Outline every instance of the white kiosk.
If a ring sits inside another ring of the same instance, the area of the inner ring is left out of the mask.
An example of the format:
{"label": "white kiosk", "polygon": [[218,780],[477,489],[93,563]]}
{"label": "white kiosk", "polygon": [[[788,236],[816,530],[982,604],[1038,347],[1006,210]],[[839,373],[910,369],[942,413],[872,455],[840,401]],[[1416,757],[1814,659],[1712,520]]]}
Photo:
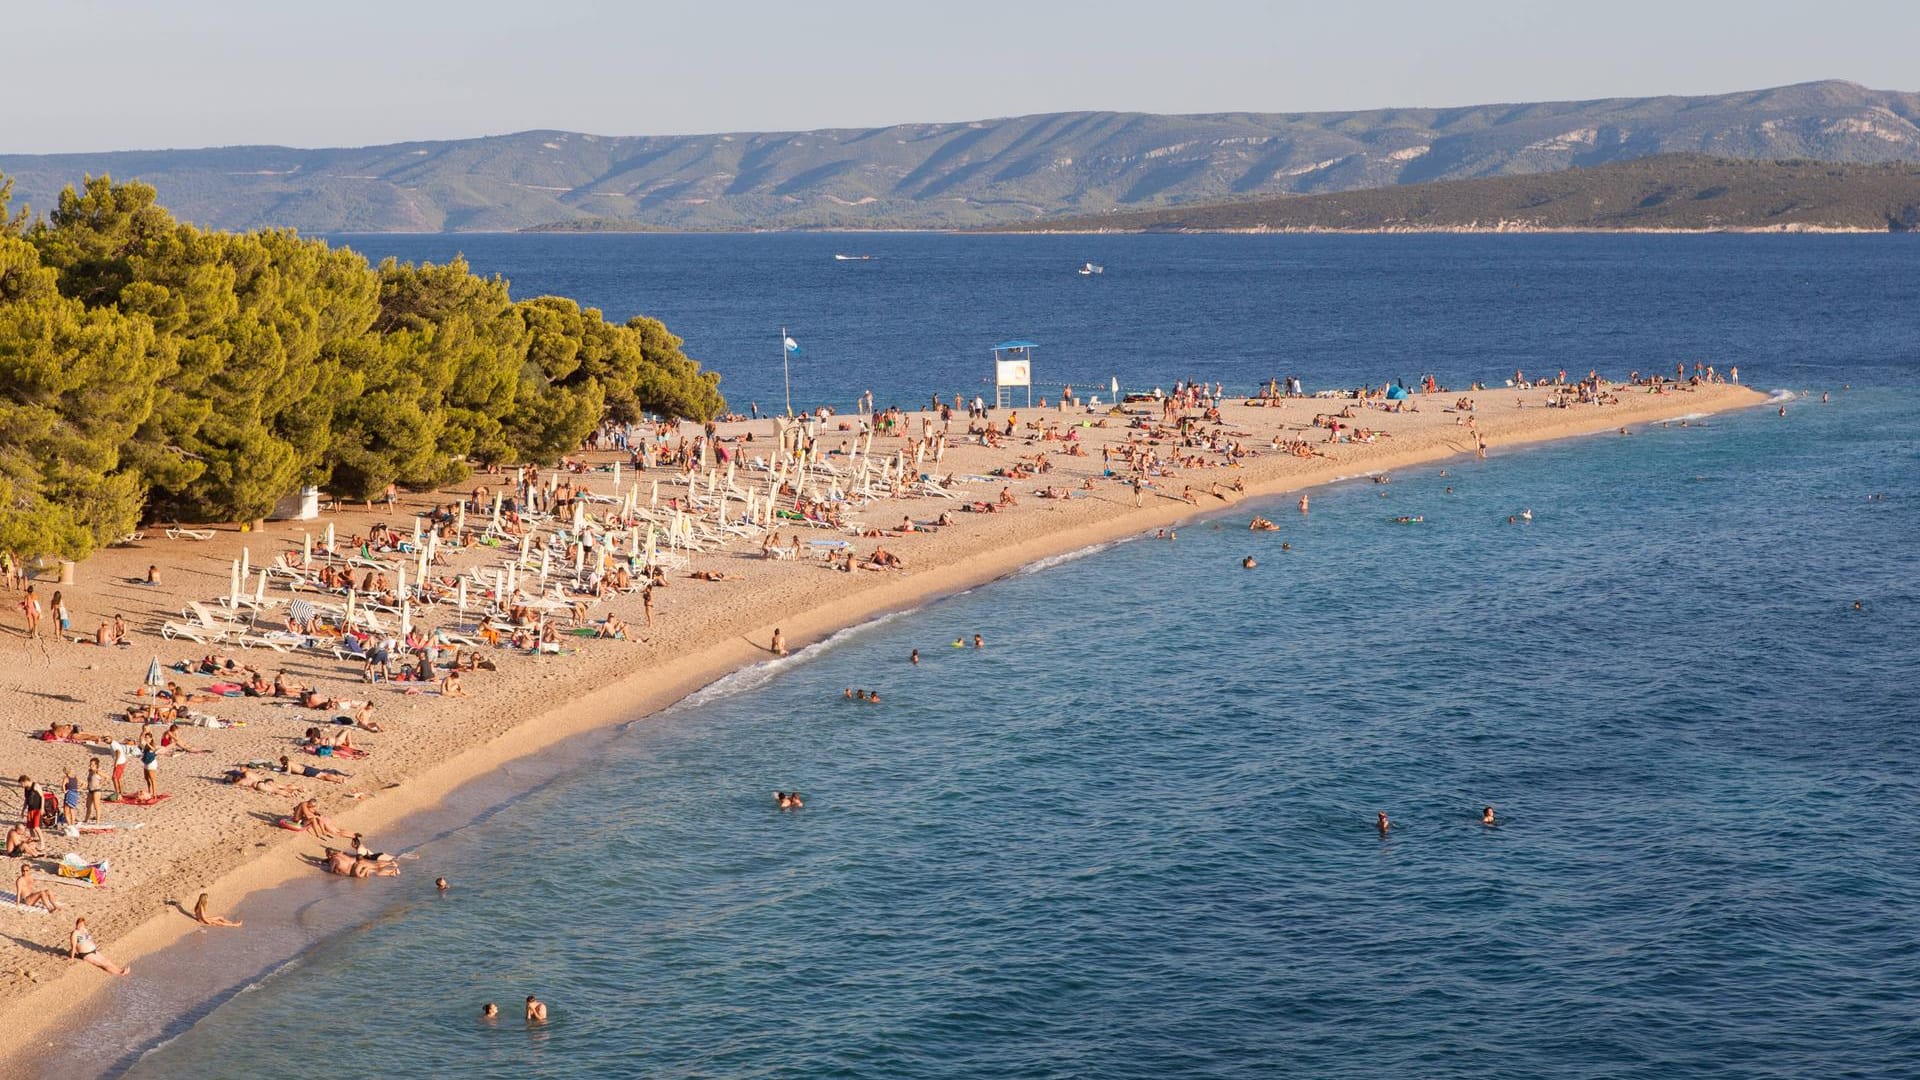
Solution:
{"label": "white kiosk", "polygon": [[1032,408],[1031,375],[1032,350],[1038,347],[1036,343],[1025,341],[1008,341],[995,346],[992,351],[995,363],[995,405],[996,409],[1009,407],[1012,389],[1026,387],[1026,406]]}

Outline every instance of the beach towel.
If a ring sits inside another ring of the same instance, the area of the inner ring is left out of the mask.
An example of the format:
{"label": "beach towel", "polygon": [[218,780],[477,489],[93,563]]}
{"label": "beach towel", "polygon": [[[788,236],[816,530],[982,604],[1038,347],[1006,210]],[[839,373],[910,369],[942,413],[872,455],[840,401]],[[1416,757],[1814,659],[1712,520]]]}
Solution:
{"label": "beach towel", "polygon": [[80,824],[73,827],[80,834],[96,834],[112,832],[118,830],[132,830],[144,828],[145,822],[94,822]]}
{"label": "beach towel", "polygon": [[286,817],[282,817],[277,819],[275,824],[280,828],[285,830],[298,832],[305,831],[304,827],[291,819]]}
{"label": "beach towel", "polygon": [[235,683],[220,682],[209,685],[207,689],[212,693],[224,696],[242,696],[244,692],[244,685]]}
{"label": "beach towel", "polygon": [[0,892],[0,907],[4,907],[21,912],[43,914],[51,914],[45,909],[38,906],[29,906],[20,904],[15,894],[11,892]]}
{"label": "beach towel", "polygon": [[171,797],[170,793],[163,793],[150,797],[142,793],[123,796],[108,796],[107,801],[114,802],[122,805],[143,806],[152,806]]}
{"label": "beach towel", "polygon": [[331,755],[320,755],[318,747],[307,747],[304,752],[316,756],[330,756],[353,759],[363,758],[369,756],[369,751],[351,747],[333,747]]}

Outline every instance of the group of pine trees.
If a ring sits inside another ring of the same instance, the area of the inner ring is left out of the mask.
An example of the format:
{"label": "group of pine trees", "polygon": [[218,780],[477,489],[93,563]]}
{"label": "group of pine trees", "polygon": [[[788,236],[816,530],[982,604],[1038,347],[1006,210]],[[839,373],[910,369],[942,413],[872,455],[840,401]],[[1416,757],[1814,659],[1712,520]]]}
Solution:
{"label": "group of pine trees", "polygon": [[255,520],[304,484],[319,484],[346,498],[367,498],[393,483],[420,488],[456,481],[472,462],[551,462],[579,445],[604,418],[631,420],[647,414],[707,420],[724,408],[716,374],[701,370],[662,323],[642,316],[619,326],[563,297],[511,300],[506,280],[474,276],[465,263],[370,266],[362,255],[281,230],[233,235],[174,221],[149,185],[89,178],[81,190],[67,189],[45,221],[10,213],[10,181],[0,175],[0,551],[79,558],[150,520]]}

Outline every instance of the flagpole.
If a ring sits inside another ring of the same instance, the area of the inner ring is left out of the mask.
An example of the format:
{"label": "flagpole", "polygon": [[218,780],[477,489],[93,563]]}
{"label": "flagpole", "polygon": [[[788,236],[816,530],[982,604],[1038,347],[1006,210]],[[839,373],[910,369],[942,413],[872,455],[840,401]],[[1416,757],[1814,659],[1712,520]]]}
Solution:
{"label": "flagpole", "polygon": [[787,333],[783,325],[780,331],[780,344],[783,361],[783,373],[785,384],[786,412],[787,417],[791,418],[793,414],[791,403],[790,364],[789,351],[786,344]]}

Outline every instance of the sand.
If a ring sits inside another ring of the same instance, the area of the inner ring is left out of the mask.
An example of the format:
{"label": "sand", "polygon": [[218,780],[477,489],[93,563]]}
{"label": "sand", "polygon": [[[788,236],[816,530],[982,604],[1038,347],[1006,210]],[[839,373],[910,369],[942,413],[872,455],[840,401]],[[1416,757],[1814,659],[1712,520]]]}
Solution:
{"label": "sand", "polygon": [[[843,573],[813,562],[762,560],[755,540],[696,558],[690,569],[720,569],[745,579],[710,583],[670,571],[670,587],[656,592],[655,626],[645,629],[637,595],[603,605],[637,628],[636,642],[567,638],[568,655],[537,657],[499,650],[499,670],[466,677],[467,698],[448,700],[362,682],[359,664],[256,648],[221,653],[343,698],[373,700],[386,732],[355,738],[372,756],[331,763],[353,774],[346,785],[292,780],[343,827],[366,832],[375,848],[382,830],[508,762],[582,731],[645,716],[732,671],[772,659],[766,647],[776,625],[795,651],[842,628],[1003,576],[1035,560],[1222,510],[1234,502],[1473,453],[1476,429],[1497,453],[1531,442],[1603,433],[1759,404],[1764,396],[1745,388],[1717,385],[1656,395],[1623,387],[1617,405],[1544,408],[1547,391],[1476,391],[1475,429],[1459,425],[1452,392],[1417,396],[1418,413],[1359,410],[1352,424],[1386,434],[1374,442],[1327,445],[1311,421],[1348,403],[1304,398],[1271,408],[1226,405],[1223,426],[1259,452],[1237,468],[1182,469],[1139,507],[1125,484],[1101,479],[1084,497],[1043,501],[1030,493],[1047,484],[1076,490],[1102,470],[1101,447],[1125,439],[1124,426],[1077,429],[1088,456],[1066,457],[1067,443],[1014,440],[995,450],[954,437],[936,474],[980,474],[1047,450],[1055,470],[1034,480],[961,483],[957,490],[989,502],[1010,485],[1019,504],[1001,513],[955,513],[958,524],[931,534],[851,540],[862,557],[881,544],[907,560],[905,571]],[[139,972],[140,958],[175,942],[195,926],[180,908],[205,891],[221,913],[249,892],[320,872],[302,858],[320,850],[319,841],[272,825],[296,800],[243,791],[218,781],[224,768],[252,759],[303,758],[294,745],[301,732],[333,714],[236,697],[197,707],[244,727],[187,729],[188,743],[211,753],[164,756],[158,776],[170,800],[148,809],[106,805],[106,819],[145,827],[71,839],[49,833],[44,851],[112,861],[108,888],[54,888],[63,911],[54,918],[1,909],[0,1053],[24,1055],[42,1032],[109,980],[102,972],[65,957],[72,915],[85,915],[105,955]],[[271,522],[259,533],[221,526],[210,541],[168,540],[151,528],[143,541],[97,553],[64,590],[77,635],[120,612],[134,646],[121,649],[67,643],[49,618],[36,642],[23,637],[14,593],[0,599],[0,678],[11,704],[5,783],[24,773],[56,788],[64,767],[84,777],[89,748],[34,738],[49,722],[69,722],[131,742],[139,728],[119,720],[153,657],[167,665],[211,650],[156,633],[188,603],[226,592],[229,562],[246,547],[257,567],[332,524],[342,539],[384,519],[408,533],[411,512],[452,496],[403,496],[400,509],[346,507],[315,522]],[[955,503],[918,498],[884,501],[845,516],[879,527],[934,517]],[[1324,456],[1305,458],[1265,449],[1275,431],[1312,441]],[[463,552],[435,573],[496,564],[495,551]],[[1091,416],[1020,409],[1020,420],[1075,424]],[[751,429],[768,439],[771,423],[722,425],[722,436]],[[161,568],[160,588],[132,584],[151,563]],[[1223,499],[1203,492],[1239,480],[1246,490]],[[201,688],[214,679],[167,673],[185,687]],[[592,473],[589,488],[610,493],[611,474]],[[1189,483],[1200,493],[1197,507],[1177,497]],[[645,486],[669,473],[652,469],[638,479]],[[843,535],[810,528],[802,541]],[[407,874],[433,876],[433,867],[411,864]],[[40,582],[43,604],[59,585]],[[880,439],[875,455],[904,440]],[[1291,508],[1273,516],[1285,532]],[[137,760],[127,786],[139,788]]]}

